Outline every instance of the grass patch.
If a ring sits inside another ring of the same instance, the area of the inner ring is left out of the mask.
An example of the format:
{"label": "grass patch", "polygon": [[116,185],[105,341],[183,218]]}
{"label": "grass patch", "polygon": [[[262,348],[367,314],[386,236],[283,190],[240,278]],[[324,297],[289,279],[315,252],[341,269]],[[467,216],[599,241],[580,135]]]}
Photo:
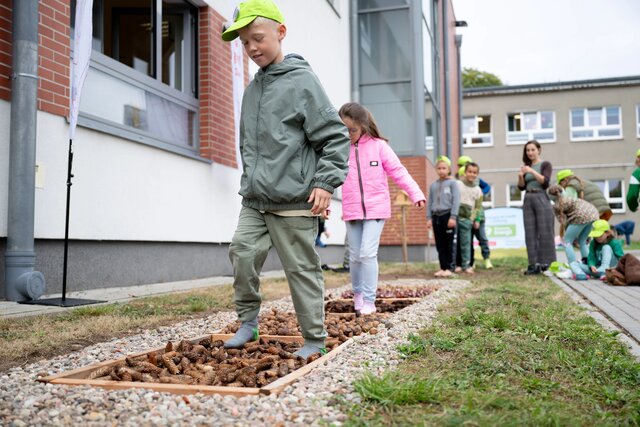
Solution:
{"label": "grass patch", "polygon": [[398,348],[404,360],[396,370],[387,372],[378,377],[367,374],[353,384],[363,400],[363,404],[346,408],[351,415],[347,425],[507,425],[612,425],[640,425],[640,365],[616,338],[616,334],[605,330],[570,300],[564,292],[543,276],[523,276],[519,271],[526,266],[526,259],[505,254],[501,257],[491,255],[496,269],[489,272],[481,271],[472,279],[474,283],[464,297],[441,309],[433,325],[409,337]]}
{"label": "grass patch", "polygon": [[[205,317],[220,311],[233,310],[233,290],[231,285],[223,285],[200,290],[134,299],[126,303],[83,306],[68,310],[60,314],[14,318],[0,318],[0,372],[15,366],[25,365],[43,359],[81,349],[86,346],[114,338],[135,334],[145,329],[151,329],[198,317]],[[261,289],[264,301],[274,300],[289,295],[288,283],[284,278],[262,280]],[[349,275],[325,272],[325,284],[327,288],[338,287],[350,282]]]}

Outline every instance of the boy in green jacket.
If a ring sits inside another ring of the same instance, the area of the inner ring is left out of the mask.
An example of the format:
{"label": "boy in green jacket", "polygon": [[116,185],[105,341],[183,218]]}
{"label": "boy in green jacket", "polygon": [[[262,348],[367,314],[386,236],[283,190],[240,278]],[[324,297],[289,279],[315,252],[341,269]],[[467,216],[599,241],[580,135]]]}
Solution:
{"label": "boy in green jacket", "polygon": [[239,221],[229,249],[230,258],[234,268],[234,298],[237,315],[242,324],[236,334],[224,344],[228,348],[238,348],[258,337],[257,319],[261,304],[259,275],[270,248],[275,247],[284,268],[305,345],[294,354],[304,358],[316,353],[325,353],[324,304],[324,283],[320,260],[314,247],[318,224],[317,216],[323,214],[329,206],[332,192],[342,184],[346,176],[350,144],[345,127],[308,63],[298,55],[284,55],[280,45],[287,33],[282,14],[272,0],[250,0],[241,3],[236,11],[233,24],[222,33],[223,40],[230,41],[239,36],[248,56],[261,68],[244,92],[240,122],[240,148],[243,165],[240,194],[243,198]]}

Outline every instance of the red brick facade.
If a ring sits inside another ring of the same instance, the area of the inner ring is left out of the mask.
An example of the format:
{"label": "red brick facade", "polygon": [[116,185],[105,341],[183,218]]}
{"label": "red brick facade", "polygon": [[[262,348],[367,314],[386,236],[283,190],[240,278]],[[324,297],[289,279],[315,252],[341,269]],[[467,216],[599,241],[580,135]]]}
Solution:
{"label": "red brick facade", "polygon": [[12,15],[11,0],[0,0],[0,99],[6,100],[10,100],[10,91],[11,83],[10,79],[11,69],[11,61],[12,25]]}
{"label": "red brick facade", "polygon": [[[201,155],[218,163],[232,167],[236,167],[235,135],[233,109],[233,92],[230,44],[222,41],[220,35],[223,24],[226,20],[211,8],[203,7],[200,11],[199,51],[200,55],[200,148]],[[245,55],[245,76],[249,72]]]}
{"label": "red brick facade", "polygon": [[[58,0],[41,0],[39,4],[38,53],[38,109],[43,111],[62,116],[68,115],[69,93],[70,53],[70,8],[68,1]],[[9,101],[11,96],[12,48],[12,0],[0,0],[0,98]]]}
{"label": "red brick facade", "polygon": [[[406,209],[406,226],[408,241],[408,245],[423,245],[427,244],[426,212],[426,208],[419,209],[414,206],[408,206]],[[400,189],[390,178],[389,185],[391,191],[392,209],[392,217],[386,222],[381,239],[381,245],[402,245],[401,212],[401,208],[393,203],[400,190]],[[403,164],[420,187],[425,195],[427,194],[427,175],[428,159],[425,157],[402,157],[401,160]]]}

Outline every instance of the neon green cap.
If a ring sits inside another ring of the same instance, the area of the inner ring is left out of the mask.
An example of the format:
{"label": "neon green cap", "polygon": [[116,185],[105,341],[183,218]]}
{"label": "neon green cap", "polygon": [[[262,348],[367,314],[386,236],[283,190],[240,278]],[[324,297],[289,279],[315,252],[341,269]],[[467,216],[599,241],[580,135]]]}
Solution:
{"label": "neon green cap", "polygon": [[640,150],[639,148],[636,152],[636,157],[640,157]]}
{"label": "neon green cap", "polygon": [[233,19],[234,19],[234,23],[223,31],[222,35],[222,39],[228,42],[233,40],[238,37],[237,29],[238,30],[245,27],[255,20],[258,17],[264,17],[280,23],[284,23],[284,17],[276,5],[270,0],[249,0],[239,4],[239,6],[235,9]]}
{"label": "neon green cap", "polygon": [[606,231],[610,230],[610,226],[608,222],[605,220],[597,220],[595,222],[594,220],[592,231],[589,233],[589,237],[596,238],[597,238],[603,235]]}
{"label": "neon green cap", "polygon": [[564,170],[560,170],[557,174],[557,183],[559,183],[566,178],[571,176],[574,175],[572,171],[569,169],[562,169]]}
{"label": "neon green cap", "polygon": [[462,155],[464,156],[460,156],[457,161],[457,165],[460,166],[466,165],[468,163],[473,162],[472,158],[470,156]]}
{"label": "neon green cap", "polygon": [[451,162],[449,158],[447,156],[441,155],[436,158],[436,163],[440,162],[444,162],[448,166],[450,167],[451,166]]}

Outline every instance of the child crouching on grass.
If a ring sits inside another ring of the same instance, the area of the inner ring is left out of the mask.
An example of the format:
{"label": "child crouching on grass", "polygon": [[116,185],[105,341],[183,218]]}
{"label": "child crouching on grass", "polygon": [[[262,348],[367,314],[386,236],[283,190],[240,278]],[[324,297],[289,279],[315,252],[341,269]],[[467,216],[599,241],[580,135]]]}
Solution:
{"label": "child crouching on grass", "polygon": [[589,248],[586,265],[576,260],[570,264],[571,269],[575,275],[575,280],[585,280],[589,277],[604,279],[606,270],[610,268],[614,268],[617,264],[619,259],[624,255],[621,241],[615,238],[615,234],[611,229],[610,224],[605,220],[598,220],[593,223],[593,228],[589,235],[592,239],[590,243]]}
{"label": "child crouching on grass", "polygon": [[482,192],[478,185],[479,164],[472,162],[466,164],[464,175],[458,182],[460,194],[460,207],[458,217],[458,238],[460,242],[461,268],[464,273],[473,274],[475,270],[470,265],[470,260],[473,229],[478,229],[482,218]]}
{"label": "child crouching on grass", "polygon": [[451,161],[445,156],[438,156],[435,167],[438,175],[438,180],[432,183],[428,194],[427,215],[427,228],[433,228],[440,269],[434,276],[438,277],[451,277],[455,268],[456,232],[456,224],[460,203],[460,195],[457,182],[451,175]]}

